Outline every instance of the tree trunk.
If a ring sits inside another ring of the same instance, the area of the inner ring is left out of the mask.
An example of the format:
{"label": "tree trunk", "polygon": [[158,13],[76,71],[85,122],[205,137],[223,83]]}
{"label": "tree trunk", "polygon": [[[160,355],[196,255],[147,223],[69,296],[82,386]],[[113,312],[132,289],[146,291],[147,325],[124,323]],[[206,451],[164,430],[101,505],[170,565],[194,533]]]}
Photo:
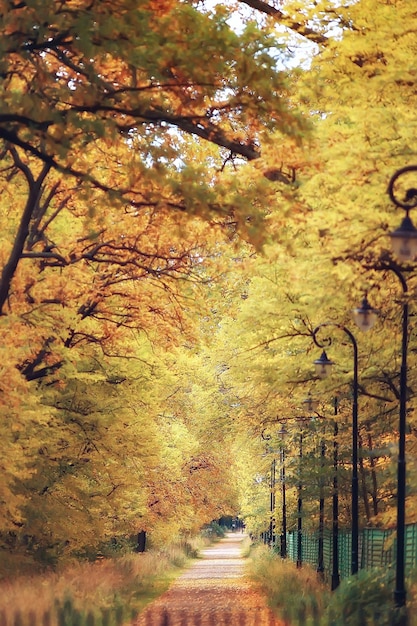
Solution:
{"label": "tree trunk", "polygon": [[146,531],[142,530],[138,533],[137,541],[137,545],[136,552],[141,553],[145,552],[146,548]]}

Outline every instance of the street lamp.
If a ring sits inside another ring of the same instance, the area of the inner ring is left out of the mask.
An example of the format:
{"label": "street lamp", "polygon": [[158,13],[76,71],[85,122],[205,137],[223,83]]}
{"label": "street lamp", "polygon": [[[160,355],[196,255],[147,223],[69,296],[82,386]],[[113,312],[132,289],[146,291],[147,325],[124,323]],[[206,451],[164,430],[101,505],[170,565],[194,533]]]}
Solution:
{"label": "street lamp", "polygon": [[310,391],[307,396],[302,402],[304,410],[309,416],[313,413],[316,412],[319,406],[319,401],[313,398]]}
{"label": "street lamp", "polygon": [[[338,413],[338,398],[334,397],[334,404],[333,437],[333,483],[332,506],[332,558],[331,591],[335,590],[340,585],[339,562],[339,522],[338,477],[338,423],[336,417]],[[323,489],[321,484],[320,489],[319,514],[319,530],[318,553],[318,561],[317,572],[322,576],[324,572],[324,504]],[[333,362],[329,360],[324,350],[321,357],[314,362],[318,367],[319,372],[322,373],[323,364],[329,373]],[[309,391],[307,398],[303,402],[306,411],[310,413],[317,411],[319,402],[313,399]],[[325,452],[325,442],[323,438],[321,441],[321,470],[323,471]]]}
{"label": "street lamp", "polygon": [[[308,419],[304,417],[290,417],[288,418],[281,418],[276,421],[281,424],[281,430],[277,433],[281,435],[282,442],[287,433],[284,424],[291,420],[301,422],[301,428],[299,434],[299,473],[297,489],[298,494],[297,503],[297,559],[296,563],[298,568],[302,566],[302,491],[303,487],[301,477],[303,450],[303,428]],[[285,465],[285,449],[282,443],[281,448],[281,475],[282,497],[282,518],[281,541],[281,557],[286,559],[287,553],[287,528],[286,505]],[[266,435],[264,430],[261,435],[263,439],[270,439],[271,435]],[[315,406],[315,402],[311,397],[312,405]],[[271,510],[272,508],[272,499],[271,501]]]}
{"label": "street lamp", "polygon": [[[358,474],[358,351],[356,339],[350,330],[338,323],[327,322],[321,324],[314,329],[313,334],[313,340],[318,347],[324,348],[324,346],[317,338],[317,334],[321,328],[330,326],[340,329],[348,336],[353,348],[353,383],[352,426],[352,456],[351,511],[352,515],[351,528],[352,537],[351,540],[351,574],[357,574],[359,567],[359,527]],[[324,350],[321,357],[314,362],[318,376],[324,378],[329,374],[333,363],[327,356]],[[326,345],[331,344],[331,339],[329,338]]]}
{"label": "street lamp", "polygon": [[338,398],[334,397],[334,413],[335,417],[334,422],[333,453],[333,486],[332,509],[332,564],[331,587],[332,592],[340,585],[339,562],[339,528],[338,511],[339,507],[338,494],[338,423],[336,417],[338,413]]}
{"label": "street lamp", "polygon": [[[303,494],[302,467],[304,434],[304,428],[309,420],[309,417],[301,417],[297,419],[300,423],[299,442],[299,470],[298,485],[297,489],[298,493],[297,504],[297,557],[296,564],[297,568],[302,567],[302,540],[303,534],[302,536]],[[318,405],[318,401],[314,400],[309,393],[309,397],[302,403],[307,407],[309,407],[309,411],[317,410],[316,409]]]}
{"label": "street lamp", "polygon": [[281,542],[281,553],[281,558],[285,559],[287,556],[287,525],[286,504],[285,461],[285,453],[284,440],[287,433],[284,425],[278,433],[281,437],[280,461],[281,498],[282,510]]}
{"label": "street lamp", "polygon": [[[297,567],[302,567],[302,513],[303,503],[302,494],[303,490],[302,475],[303,444],[304,432],[304,427],[310,419],[302,415],[296,417],[280,418],[275,421],[281,424],[281,430],[277,432],[281,437],[282,444],[280,453],[281,469],[281,477],[282,516],[281,539],[281,558],[287,558],[287,523],[286,500],[285,455],[284,439],[287,434],[285,427],[285,423],[294,420],[301,423],[301,427],[299,433],[299,472],[297,488],[298,497],[297,498],[297,558],[296,563]],[[318,405],[318,401],[314,400],[310,393],[308,397],[303,403],[307,410],[311,412],[315,411]],[[272,511],[275,510],[275,490],[272,490],[272,478],[271,480],[271,524],[269,533],[269,537],[272,537],[272,524],[273,518]],[[264,429],[261,434],[262,439],[270,441],[271,437]],[[271,474],[274,476],[274,483],[275,485],[276,467],[276,463],[274,458]],[[272,501],[272,492],[274,499]]]}
{"label": "street lamp", "polygon": [[275,544],[275,493],[276,471],[276,461],[275,456],[271,463],[271,468],[270,491],[270,518],[269,541],[270,547],[273,548]]}
{"label": "street lamp", "polygon": [[[334,404],[333,437],[333,483],[332,506],[332,561],[331,584],[331,591],[335,590],[340,585],[339,562],[339,518],[338,479],[338,423],[336,417],[338,413],[338,398],[334,397]],[[324,505],[323,488],[320,484],[319,519],[318,563],[317,571],[320,575],[324,575]],[[310,392],[307,399],[302,402],[309,412],[317,410],[318,406],[318,401],[312,399]],[[325,452],[325,442],[323,438],[321,441],[321,470],[323,471]],[[324,361],[329,363],[329,360],[325,354]]]}
{"label": "street lamp", "polygon": [[303,449],[303,422],[301,425],[299,436],[299,470],[298,485],[297,492],[298,490],[297,507],[297,556],[296,565],[299,569],[302,565],[302,490],[303,488],[301,476],[302,467]]}
{"label": "street lamp", "polygon": [[[400,379],[399,435],[399,442],[397,476],[397,531],[396,554],[396,578],[394,594],[394,600],[397,608],[405,607],[406,603],[405,572],[405,509],[406,487],[406,460],[405,456],[407,385],[407,354],[408,332],[408,305],[407,298],[408,288],[406,280],[403,274],[397,266],[391,266],[387,269],[393,270],[399,280],[403,290],[402,325],[402,341]],[[417,165],[412,165],[397,170],[392,177],[388,186],[388,193],[391,200],[396,206],[405,210],[406,214],[399,228],[389,234],[394,254],[401,262],[407,262],[415,260],[417,253],[417,230],[414,226],[409,215],[410,210],[417,206],[417,192],[416,188],[410,188],[405,192],[404,200],[400,200],[395,194],[395,183],[404,174],[417,171]]]}
{"label": "street lamp", "polygon": [[318,549],[318,558],[317,571],[320,576],[324,578],[324,498],[323,479],[323,475],[325,464],[325,454],[326,448],[323,434],[320,443],[320,451],[321,461],[320,465],[319,488],[319,526]]}
{"label": "street lamp", "polygon": [[[270,489],[270,519],[269,528],[268,532],[264,534],[264,543],[268,543],[272,549],[275,543],[275,493],[276,471],[276,460],[274,455],[271,464],[271,469],[269,489]],[[271,441],[271,434],[266,433],[266,429],[262,429],[261,436],[262,440],[267,441]],[[266,454],[269,452],[275,452],[267,446],[267,450]]]}
{"label": "street lamp", "polygon": [[374,325],[378,316],[378,311],[372,307],[368,300],[366,294],[360,306],[352,310],[353,319],[356,325],[364,332],[366,332],[371,329]]}
{"label": "street lamp", "polygon": [[398,228],[389,234],[393,251],[396,257],[401,261],[411,261],[415,259],[417,255],[417,229],[415,228],[409,215],[410,210],[417,206],[417,190],[414,188],[409,188],[405,193],[404,200],[400,201],[395,194],[394,187],[397,180],[404,174],[417,171],[417,166],[407,166],[396,171],[389,182],[388,191],[389,197],[396,206],[405,210],[406,214]]}
{"label": "street lamp", "polygon": [[[325,443],[323,435],[320,442],[320,454],[321,458],[320,469],[320,475],[319,479],[320,483],[319,508],[319,525],[318,540],[317,571],[320,576],[324,577],[324,503],[323,480],[323,473],[325,461]],[[309,415],[317,411],[319,405],[319,401],[313,398],[310,391],[307,397],[303,402],[305,412]]]}
{"label": "street lamp", "polygon": [[[320,357],[314,361],[317,376],[320,378],[325,378],[329,376],[334,362],[329,359],[324,349]],[[313,338],[317,346],[318,345],[315,338],[315,334],[318,328],[313,332]],[[321,347],[323,346],[318,346]]]}

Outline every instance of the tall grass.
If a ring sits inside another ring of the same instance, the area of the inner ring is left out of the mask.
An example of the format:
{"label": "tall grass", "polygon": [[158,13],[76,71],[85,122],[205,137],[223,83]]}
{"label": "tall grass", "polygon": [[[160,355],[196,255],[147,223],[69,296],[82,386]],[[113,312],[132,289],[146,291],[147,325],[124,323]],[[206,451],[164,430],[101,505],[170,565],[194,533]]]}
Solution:
{"label": "tall grass", "polygon": [[164,591],[175,576],[186,563],[188,558],[196,556],[201,540],[168,547],[166,549],[126,555],[111,559],[104,559],[91,563],[86,562],[70,565],[57,572],[21,576],[0,582],[0,626],[65,626],[65,624],[86,624],[94,622],[104,624],[119,624],[130,619],[152,599]]}
{"label": "tall grass", "polygon": [[320,617],[323,613],[328,601],[329,593],[316,571],[309,566],[304,566],[298,569],[294,563],[288,560],[283,560],[265,546],[257,546],[252,552],[248,567],[251,578],[258,583],[265,594],[271,607],[286,623],[305,626],[312,625],[320,625]]}
{"label": "tall grass", "polygon": [[[257,546],[252,550],[249,565],[249,573],[252,579],[258,583],[267,597],[272,609],[291,626],[394,626],[401,623],[401,614],[393,607],[393,593],[394,583],[392,571],[379,568],[362,570],[356,575],[343,580],[337,590],[330,592],[328,583],[324,583],[313,568],[305,563],[300,569],[292,561],[284,560],[265,546]],[[415,574],[407,580],[408,594],[407,600],[408,612],[408,626],[417,626],[417,578]]]}

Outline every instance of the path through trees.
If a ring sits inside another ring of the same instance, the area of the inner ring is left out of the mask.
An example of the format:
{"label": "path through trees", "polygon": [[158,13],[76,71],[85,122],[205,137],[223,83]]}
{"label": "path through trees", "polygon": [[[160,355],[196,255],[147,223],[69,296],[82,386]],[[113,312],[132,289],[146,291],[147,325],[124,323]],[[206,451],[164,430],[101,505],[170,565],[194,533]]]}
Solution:
{"label": "path through trees", "polygon": [[255,590],[244,576],[244,559],[241,555],[242,543],[245,535],[229,533],[221,542],[202,551],[201,558],[186,571],[169,590],[147,608],[134,626],[277,626],[283,625],[267,607],[261,594]]}

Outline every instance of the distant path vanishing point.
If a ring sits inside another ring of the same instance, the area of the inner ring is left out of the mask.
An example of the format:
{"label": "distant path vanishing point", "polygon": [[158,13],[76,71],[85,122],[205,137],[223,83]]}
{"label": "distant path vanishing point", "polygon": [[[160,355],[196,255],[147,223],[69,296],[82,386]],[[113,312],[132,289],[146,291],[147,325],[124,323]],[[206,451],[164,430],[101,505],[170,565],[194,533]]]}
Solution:
{"label": "distant path vanishing point", "polygon": [[201,552],[201,557],[175,581],[169,590],[148,606],[135,622],[135,626],[283,626],[283,622],[278,619],[267,606],[264,598],[244,575],[245,560],[241,555],[242,545],[245,535],[230,533],[219,542]]}

